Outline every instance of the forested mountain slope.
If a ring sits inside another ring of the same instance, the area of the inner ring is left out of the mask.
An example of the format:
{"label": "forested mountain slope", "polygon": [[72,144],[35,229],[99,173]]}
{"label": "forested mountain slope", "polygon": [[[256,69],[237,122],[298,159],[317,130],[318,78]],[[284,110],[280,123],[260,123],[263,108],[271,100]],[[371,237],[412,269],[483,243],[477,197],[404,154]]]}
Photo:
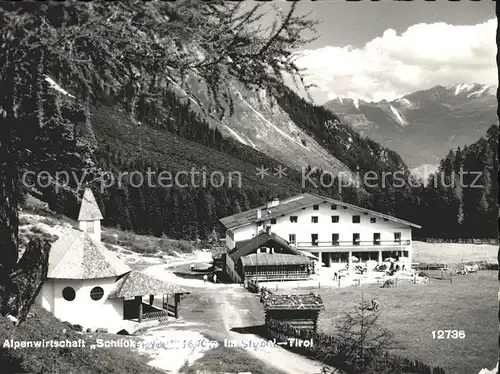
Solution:
{"label": "forested mountain slope", "polygon": [[[250,24],[258,15],[252,10],[242,16],[230,5],[185,4],[181,2],[86,4],[80,2],[3,4],[0,8],[0,21],[6,42],[2,47],[2,86],[10,88],[2,92],[0,107],[9,126],[2,128],[4,139],[11,139],[13,153],[8,148],[10,162],[4,170],[48,171],[51,176],[42,181],[50,186],[36,189],[53,208],[70,215],[75,215],[77,179],[90,184],[98,191],[107,172],[137,171],[143,173],[148,170],[177,172],[206,167],[208,171],[241,172],[243,179],[242,187],[181,188],[133,187],[133,182],[107,188],[99,197],[108,223],[137,231],[191,238],[204,236],[213,231],[217,218],[257,205],[275,195],[288,196],[303,190],[300,169],[307,166],[336,175],[341,172],[355,178],[367,171],[393,171],[407,168],[397,155],[358,135],[329,111],[306,102],[286,87],[280,77],[282,72],[300,75],[291,57],[293,49],[306,41],[299,34],[315,23],[293,14],[282,16],[282,27],[266,36],[254,32]],[[288,167],[286,178],[267,177],[264,181],[256,176],[256,167],[265,166],[271,170],[280,164]],[[364,189],[343,188],[341,198],[353,203],[370,204]],[[56,188],[56,171],[72,172],[76,176],[68,188]],[[321,192],[335,197],[340,192],[334,187],[328,187]],[[15,223],[15,204],[1,214],[10,216]]]}

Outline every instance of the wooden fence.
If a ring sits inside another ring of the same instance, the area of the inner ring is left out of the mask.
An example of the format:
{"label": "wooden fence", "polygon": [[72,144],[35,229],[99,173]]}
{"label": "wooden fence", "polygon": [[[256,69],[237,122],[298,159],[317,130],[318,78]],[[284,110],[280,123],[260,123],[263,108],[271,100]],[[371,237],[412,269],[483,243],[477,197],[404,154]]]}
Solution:
{"label": "wooden fence", "polygon": [[161,311],[156,311],[152,312],[144,313],[142,317],[143,321],[153,320],[157,320],[161,323],[165,323],[168,322],[168,316],[167,311],[163,310],[159,310]]}
{"label": "wooden fence", "polygon": [[[332,336],[322,333],[315,332],[311,330],[295,329],[285,322],[274,320],[269,320],[267,324],[268,334],[270,338],[274,338],[278,341],[286,341],[290,338],[296,338],[305,340],[312,339],[313,345],[307,347],[303,345],[299,347],[292,347],[288,349],[309,357],[313,357],[321,361],[327,365],[333,366],[344,370],[348,369],[347,365],[343,365],[342,359],[343,355],[342,352],[346,352],[346,347]],[[445,374],[444,368],[436,367],[432,367],[418,360],[411,360],[387,353],[383,357],[377,358],[376,367],[380,369],[394,368],[398,368],[397,372],[419,374]]]}
{"label": "wooden fence", "polygon": [[451,265],[432,263],[420,263],[417,265],[413,265],[413,269],[418,271],[439,270],[440,272],[441,268],[446,268],[448,267],[453,270],[457,270],[463,265],[467,265],[471,266],[476,265],[478,266],[478,270],[499,270],[499,262],[492,263],[487,261],[468,261],[462,263],[458,265]]}
{"label": "wooden fence", "polygon": [[448,243],[471,244],[491,244],[498,245],[499,243],[498,239],[492,238],[441,238],[419,237],[413,237],[413,241],[418,241],[430,243]]}

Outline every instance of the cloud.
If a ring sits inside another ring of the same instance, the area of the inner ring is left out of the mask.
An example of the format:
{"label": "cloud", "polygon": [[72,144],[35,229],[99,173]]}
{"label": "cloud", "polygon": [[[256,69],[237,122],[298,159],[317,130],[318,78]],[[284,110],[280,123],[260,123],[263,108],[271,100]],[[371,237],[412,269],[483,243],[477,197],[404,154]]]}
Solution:
{"label": "cloud", "polygon": [[426,89],[439,84],[445,86],[461,83],[497,84],[496,51],[495,37],[497,24],[496,18],[481,24],[466,26],[451,25],[444,23],[422,24],[413,25],[400,35],[393,29],[386,30],[383,35],[370,41],[362,48],[328,46],[320,49],[302,51],[303,55],[298,61],[298,66],[307,68],[309,75],[307,82],[320,86],[310,91],[316,102],[321,104],[330,98],[341,95],[360,98],[368,101],[391,100],[417,90]]}

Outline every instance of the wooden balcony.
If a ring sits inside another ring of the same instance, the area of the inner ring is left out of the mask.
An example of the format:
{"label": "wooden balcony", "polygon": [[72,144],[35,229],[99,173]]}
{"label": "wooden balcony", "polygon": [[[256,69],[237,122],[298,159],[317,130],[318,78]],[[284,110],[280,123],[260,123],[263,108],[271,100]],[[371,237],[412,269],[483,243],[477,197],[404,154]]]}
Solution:
{"label": "wooden balcony", "polygon": [[389,240],[383,241],[379,240],[359,241],[355,241],[351,240],[349,241],[338,241],[334,242],[330,241],[302,242],[298,242],[295,244],[297,248],[308,249],[316,249],[320,250],[322,248],[337,248],[356,249],[360,248],[367,249],[378,250],[378,248],[384,248],[388,247],[395,248],[402,248],[411,244],[411,240]]}
{"label": "wooden balcony", "polygon": [[304,280],[309,279],[310,275],[308,272],[304,271],[288,272],[283,272],[270,270],[268,271],[263,271],[257,272],[245,273],[245,279],[253,281],[259,281],[263,282],[268,281],[280,281],[291,280],[289,281],[298,280]]}

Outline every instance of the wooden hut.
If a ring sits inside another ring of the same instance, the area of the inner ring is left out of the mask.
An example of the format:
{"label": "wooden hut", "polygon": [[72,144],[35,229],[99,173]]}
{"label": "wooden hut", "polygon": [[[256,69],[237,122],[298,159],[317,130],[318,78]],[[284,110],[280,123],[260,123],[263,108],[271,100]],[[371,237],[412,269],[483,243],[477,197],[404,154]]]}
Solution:
{"label": "wooden hut", "polygon": [[[132,270],[117,281],[115,287],[109,294],[108,298],[123,298],[124,319],[137,320],[140,322],[151,319],[166,319],[169,315],[178,318],[178,309],[181,295],[190,293],[175,285],[169,284],[140,272]],[[154,307],[154,299],[155,295],[163,296],[160,307]],[[143,301],[143,296],[149,296],[148,302]]]}
{"label": "wooden hut", "polygon": [[272,281],[295,280],[309,279],[313,267],[311,258],[296,249],[285,240],[279,236],[266,230],[263,230],[250,240],[242,241],[236,243],[236,247],[227,253],[224,258],[225,264],[225,270],[228,275],[233,274],[232,278],[250,281]]}
{"label": "wooden hut", "polygon": [[265,288],[261,290],[261,299],[265,312],[266,326],[273,320],[286,323],[292,327],[298,329],[305,329],[317,331],[319,312],[325,309],[324,304],[320,296],[314,293],[304,294],[275,294]]}

